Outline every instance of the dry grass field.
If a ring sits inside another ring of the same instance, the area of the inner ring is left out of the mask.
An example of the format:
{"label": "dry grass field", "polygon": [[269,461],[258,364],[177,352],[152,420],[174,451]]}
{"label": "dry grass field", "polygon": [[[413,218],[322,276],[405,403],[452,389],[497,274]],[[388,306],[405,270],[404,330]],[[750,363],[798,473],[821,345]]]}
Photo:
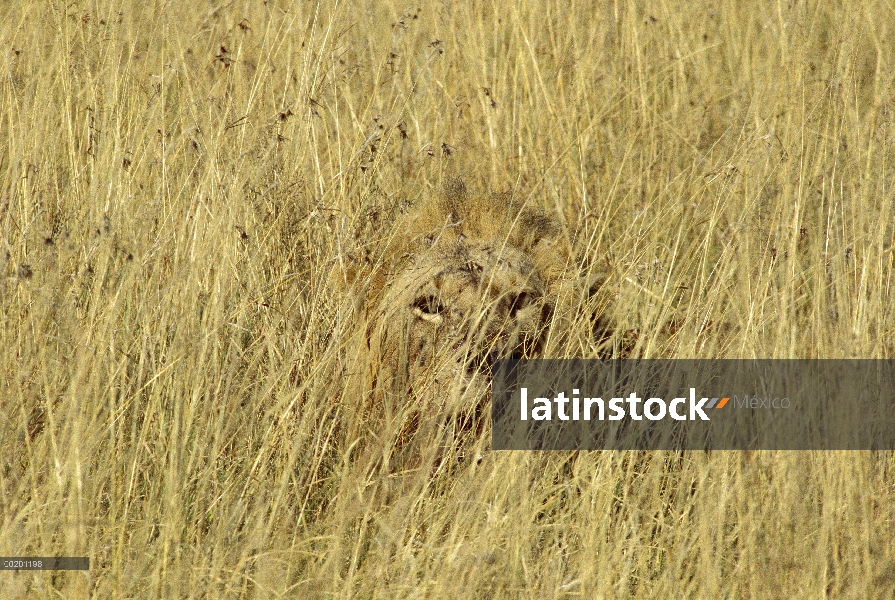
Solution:
{"label": "dry grass field", "polygon": [[[489,432],[474,442],[482,458],[443,468],[400,468],[390,462],[405,408],[433,399],[415,398],[377,418],[364,369],[363,324],[350,288],[334,289],[327,278],[337,264],[373,262],[394,218],[459,173],[476,190],[507,191],[557,215],[574,255],[569,273],[610,272],[608,314],[642,357],[895,358],[895,307],[892,303],[895,177],[895,8],[885,0],[569,2],[374,2],[26,0],[0,6],[0,556],[90,556],[90,572],[0,572],[0,598],[891,598],[895,595],[895,458],[884,452],[491,452]],[[573,336],[545,350],[550,357],[594,357],[586,320],[572,312]]]}

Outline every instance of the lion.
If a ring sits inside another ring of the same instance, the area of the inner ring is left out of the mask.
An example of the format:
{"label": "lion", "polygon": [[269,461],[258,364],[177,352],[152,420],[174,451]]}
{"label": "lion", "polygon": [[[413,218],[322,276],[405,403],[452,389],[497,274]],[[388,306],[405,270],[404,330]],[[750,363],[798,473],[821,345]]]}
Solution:
{"label": "lion", "polygon": [[549,337],[564,316],[557,310],[561,287],[569,281],[571,247],[562,238],[557,220],[543,210],[527,206],[511,193],[478,196],[470,193],[461,179],[448,180],[441,194],[420,202],[394,223],[375,267],[343,274],[344,282],[356,281],[363,300],[370,371],[369,385],[388,405],[400,407],[410,400],[416,409],[405,430],[416,431],[421,413],[438,414],[461,429],[480,431],[487,403],[492,363],[500,358],[534,358],[542,356]]}

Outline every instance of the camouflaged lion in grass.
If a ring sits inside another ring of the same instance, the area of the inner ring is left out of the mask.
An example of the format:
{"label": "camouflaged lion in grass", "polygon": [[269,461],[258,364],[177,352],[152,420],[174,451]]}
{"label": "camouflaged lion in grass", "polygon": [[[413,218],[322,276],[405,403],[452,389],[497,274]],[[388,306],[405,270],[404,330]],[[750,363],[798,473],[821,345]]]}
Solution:
{"label": "camouflaged lion in grass", "polygon": [[523,200],[510,194],[472,195],[459,179],[448,181],[440,195],[420,202],[395,222],[379,261],[365,272],[348,272],[347,279],[359,282],[363,291],[373,388],[399,397],[446,398],[467,393],[478,397],[487,389],[490,364],[499,358],[540,356],[557,317],[556,295],[568,268],[570,249],[560,240],[558,223],[543,210],[524,206]]}
{"label": "camouflaged lion in grass", "polygon": [[371,340],[380,353],[382,383],[388,387],[398,386],[412,393],[415,383],[427,380],[442,390],[452,383],[466,388],[498,358],[539,356],[555,309],[550,290],[565,265],[552,240],[557,232],[556,224],[543,212],[519,207],[510,194],[476,198],[467,193],[462,183],[453,180],[440,198],[421,207],[409,220],[392,250],[400,264],[384,290],[372,318],[378,325]]}
{"label": "camouflaged lion in grass", "polygon": [[[377,436],[386,436],[385,447],[408,450],[407,441],[416,439],[414,457],[419,449],[434,449],[436,464],[453,451],[461,461],[471,435],[480,445],[488,414],[491,364],[499,358],[532,358],[543,356],[546,349],[561,348],[572,318],[582,310],[606,278],[580,277],[557,221],[545,211],[525,205],[522,198],[509,194],[473,195],[459,179],[449,180],[440,194],[423,200],[385,226],[386,235],[365,243],[376,249],[370,262],[344,261],[352,266],[338,270],[337,287],[359,303],[357,314],[363,324],[356,332],[359,338],[344,343],[359,352],[359,359],[368,369],[364,387],[365,406],[364,429]],[[597,340],[608,337],[601,317],[589,315]]]}

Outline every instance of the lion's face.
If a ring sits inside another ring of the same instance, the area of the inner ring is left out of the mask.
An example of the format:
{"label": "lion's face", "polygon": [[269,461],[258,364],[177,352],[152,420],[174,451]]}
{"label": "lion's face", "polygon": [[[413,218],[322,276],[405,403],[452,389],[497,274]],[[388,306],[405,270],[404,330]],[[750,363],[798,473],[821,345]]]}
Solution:
{"label": "lion's face", "polygon": [[556,309],[557,287],[565,276],[569,255],[565,243],[558,240],[559,225],[546,211],[525,206],[525,199],[508,193],[473,197],[460,181],[449,181],[442,194],[424,199],[389,225],[385,237],[378,239],[376,258],[363,267],[337,271],[340,281],[354,283],[353,294],[363,311],[371,389],[394,398],[436,399],[457,398],[458,394],[481,400],[489,384],[489,366],[497,358],[540,356],[547,340],[548,329],[561,311]]}
{"label": "lion's face", "polygon": [[454,383],[468,384],[484,373],[495,358],[538,356],[553,309],[546,284],[531,255],[501,239],[490,240],[470,239],[460,235],[425,250],[408,262],[393,278],[383,296],[377,316],[381,323],[377,342],[388,378],[407,381],[409,387],[426,377],[440,387]]}
{"label": "lion's face", "polygon": [[368,244],[374,249],[366,262],[334,269],[337,285],[349,284],[350,297],[363,320],[350,344],[365,366],[364,393],[376,406],[370,418],[389,417],[370,424],[372,428],[398,418],[398,447],[413,439],[436,439],[446,433],[466,439],[484,430],[492,361],[502,358],[536,358],[562,345],[577,293],[571,249],[556,219],[544,210],[526,206],[526,199],[509,194],[469,195],[461,182],[449,181],[441,196],[427,197],[386,225],[381,236]]}

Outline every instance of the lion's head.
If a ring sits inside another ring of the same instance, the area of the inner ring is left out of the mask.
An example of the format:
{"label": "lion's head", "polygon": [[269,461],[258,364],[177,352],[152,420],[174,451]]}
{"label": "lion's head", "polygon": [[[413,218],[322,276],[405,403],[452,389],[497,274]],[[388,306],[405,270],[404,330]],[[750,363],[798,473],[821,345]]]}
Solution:
{"label": "lion's head", "polygon": [[451,180],[440,194],[419,201],[408,211],[390,222],[369,265],[342,272],[341,285],[354,282],[352,297],[363,299],[360,315],[365,322],[363,352],[371,376],[366,380],[385,405],[400,414],[408,432],[415,431],[422,415],[439,415],[469,429],[470,419],[481,425],[488,397],[490,365],[498,358],[538,358],[575,309],[558,302],[575,303],[568,291],[581,287],[570,249],[556,220],[544,210],[526,206],[523,198],[509,194],[472,195],[460,180]]}
{"label": "lion's head", "polygon": [[[393,450],[415,465],[417,450],[436,447],[434,459],[440,465],[446,448],[470,448],[465,440],[478,439],[486,424],[492,361],[502,358],[536,358],[562,349],[567,341],[566,330],[584,331],[579,318],[590,319],[595,350],[608,337],[601,310],[592,300],[606,278],[581,273],[558,221],[545,211],[526,205],[524,198],[510,194],[473,195],[460,180],[450,180],[439,195],[419,200],[408,210],[386,220],[378,235],[360,235],[361,249],[344,255],[331,283],[354,301],[358,326],[351,337],[339,343],[354,350],[361,370],[351,369],[364,382],[364,429],[390,436]],[[363,248],[369,249],[368,260],[358,260]],[[408,453],[406,443],[416,440]]]}
{"label": "lion's head", "polygon": [[555,240],[559,227],[545,212],[525,207],[509,193],[478,198],[468,193],[461,181],[450,181],[441,196],[421,204],[395,225],[395,236],[389,241],[382,288],[372,304],[370,345],[378,359],[379,384],[395,392],[418,391],[420,385],[436,385],[442,392],[452,385],[467,387],[498,357],[536,357],[541,351],[554,312],[553,287],[566,264]]}

